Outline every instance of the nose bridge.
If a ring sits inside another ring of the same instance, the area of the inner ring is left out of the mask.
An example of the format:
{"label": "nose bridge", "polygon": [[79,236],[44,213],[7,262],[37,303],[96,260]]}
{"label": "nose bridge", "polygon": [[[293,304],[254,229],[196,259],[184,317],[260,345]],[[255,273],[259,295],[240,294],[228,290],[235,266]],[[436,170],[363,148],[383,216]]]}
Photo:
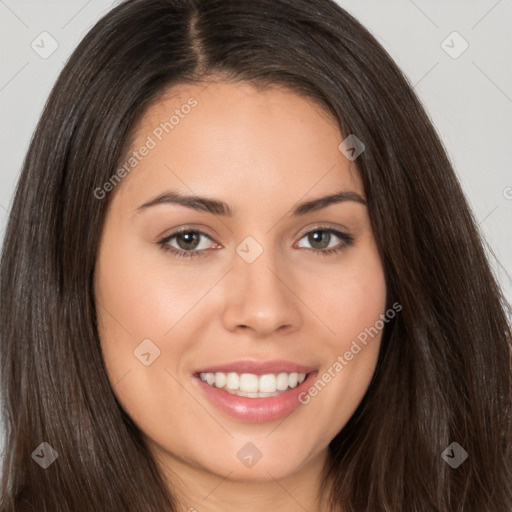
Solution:
{"label": "nose bridge", "polygon": [[233,288],[229,294],[229,302],[226,306],[224,320],[228,329],[235,330],[241,327],[250,328],[262,335],[266,335],[285,326],[289,328],[298,326],[300,317],[294,295],[289,288],[291,275],[287,267],[280,262],[274,250],[270,247],[264,247],[253,239],[249,238],[240,243],[234,256],[234,266],[231,284]]}

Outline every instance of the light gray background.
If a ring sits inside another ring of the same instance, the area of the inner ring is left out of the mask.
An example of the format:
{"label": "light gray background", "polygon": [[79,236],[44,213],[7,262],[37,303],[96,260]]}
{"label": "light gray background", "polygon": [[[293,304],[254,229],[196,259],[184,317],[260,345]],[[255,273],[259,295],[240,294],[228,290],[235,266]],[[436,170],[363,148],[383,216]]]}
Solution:
{"label": "light gray background", "polygon": [[[512,302],[512,281],[505,273],[512,273],[512,241],[510,226],[512,215],[512,11],[512,0],[389,0],[339,0],[340,4],[359,19],[379,40],[405,72],[428,111],[450,155],[481,229],[498,259],[492,262],[508,300]],[[0,242],[2,238],[15,185],[31,136],[50,90],[69,55],[92,25],[117,2],[105,0],[0,0]],[[40,33],[47,31],[58,43],[58,49],[45,60],[30,47],[33,41],[40,42]],[[457,36],[450,36],[455,30],[470,46],[457,58],[452,58],[445,50],[458,54],[464,42]]]}

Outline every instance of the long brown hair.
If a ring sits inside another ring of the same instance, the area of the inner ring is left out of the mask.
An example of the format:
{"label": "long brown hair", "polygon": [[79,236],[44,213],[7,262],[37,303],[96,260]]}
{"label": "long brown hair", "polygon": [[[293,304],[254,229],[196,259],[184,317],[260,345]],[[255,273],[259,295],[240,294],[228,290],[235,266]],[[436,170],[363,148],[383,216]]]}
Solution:
{"label": "long brown hair", "polygon": [[[68,61],[52,91],[28,150],[11,210],[1,259],[1,386],[5,444],[0,508],[6,512],[105,511],[176,511],[178,506],[143,442],[141,433],[118,403],[107,376],[97,333],[93,281],[99,239],[108,201],[98,199],[93,192],[114,175],[131,131],[150,104],[175,83],[207,81],[213,75],[263,86],[279,84],[322,103],[336,119],[344,136],[355,134],[367,146],[356,162],[364,184],[373,230],[385,270],[389,305],[398,302],[403,310],[384,329],[378,364],[371,385],[353,417],[330,444],[323,490],[334,510],[342,507],[345,512],[512,511],[512,337],[505,313],[506,303],[489,266],[481,236],[437,134],[407,80],[372,35],[332,0],[128,0],[112,10],[91,29]],[[58,453],[57,461],[44,470],[31,456],[44,441]],[[452,468],[440,455],[455,441],[469,456],[458,468]]]}

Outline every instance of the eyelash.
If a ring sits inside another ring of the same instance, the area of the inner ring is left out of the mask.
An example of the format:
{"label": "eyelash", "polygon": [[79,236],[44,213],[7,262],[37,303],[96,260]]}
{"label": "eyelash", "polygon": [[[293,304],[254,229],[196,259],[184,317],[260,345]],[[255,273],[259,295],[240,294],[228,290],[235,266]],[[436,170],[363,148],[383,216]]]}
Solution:
{"label": "eyelash", "polygon": [[[177,249],[168,245],[171,240],[177,236],[184,233],[195,233],[206,237],[211,240],[210,236],[202,231],[197,229],[182,229],[166,237],[158,242],[162,250],[172,253],[175,256],[179,258],[191,258],[197,256],[202,256],[206,255],[206,250],[202,250],[186,251]],[[343,242],[340,246],[327,249],[306,249],[317,254],[321,254],[325,256],[341,252],[345,247],[353,245],[355,239],[350,235],[328,227],[317,227],[301,235],[301,239],[311,233],[318,232],[327,232],[333,234],[342,240]]]}

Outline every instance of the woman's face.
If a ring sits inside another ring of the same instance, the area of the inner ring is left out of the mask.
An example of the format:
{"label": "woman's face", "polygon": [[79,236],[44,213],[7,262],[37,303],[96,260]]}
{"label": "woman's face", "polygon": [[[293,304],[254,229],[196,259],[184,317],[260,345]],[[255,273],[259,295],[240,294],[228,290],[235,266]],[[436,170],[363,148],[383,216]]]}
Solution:
{"label": "woman's face", "polygon": [[[355,166],[338,148],[344,138],[334,120],[312,101],[280,88],[261,90],[245,83],[217,83],[175,87],[147,112],[137,128],[132,145],[119,167],[125,166],[104,190],[114,187],[103,231],[97,264],[95,286],[101,343],[110,381],[121,405],[144,434],[154,454],[170,470],[204,471],[236,479],[265,480],[282,478],[325,460],[328,444],[345,425],[364,396],[375,370],[381,335],[374,326],[382,326],[386,293],[383,269],[372,232],[362,183]],[[320,199],[341,193],[337,202]]]}

